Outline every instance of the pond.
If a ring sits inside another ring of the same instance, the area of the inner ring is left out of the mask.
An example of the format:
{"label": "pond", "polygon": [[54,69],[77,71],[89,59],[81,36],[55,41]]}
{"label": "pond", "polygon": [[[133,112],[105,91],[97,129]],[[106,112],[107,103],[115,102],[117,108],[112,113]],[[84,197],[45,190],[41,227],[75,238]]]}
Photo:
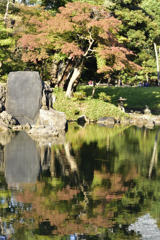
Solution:
{"label": "pond", "polygon": [[160,239],[160,141],[159,126],[153,129],[141,128],[134,126],[120,126],[116,125],[112,128],[96,125],[78,126],[80,125],[70,123],[66,135],[61,137],[56,143],[35,142],[24,130],[18,133],[4,134],[0,134],[0,239],[21,239],[25,240],[57,239],[76,240],[80,239],[87,240],[103,239],[107,240],[136,239]]}

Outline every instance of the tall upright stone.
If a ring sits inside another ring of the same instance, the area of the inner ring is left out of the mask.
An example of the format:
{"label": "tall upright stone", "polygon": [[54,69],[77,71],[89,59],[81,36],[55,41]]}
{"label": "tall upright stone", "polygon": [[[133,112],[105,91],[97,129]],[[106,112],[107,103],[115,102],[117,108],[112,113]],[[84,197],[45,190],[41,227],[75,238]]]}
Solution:
{"label": "tall upright stone", "polygon": [[9,113],[18,120],[21,125],[25,125],[27,123],[31,123],[29,124],[34,125],[37,121],[39,114],[39,109],[41,108],[42,102],[42,82],[39,73],[35,71],[19,71],[15,72],[10,72],[9,75],[7,82],[6,104],[6,111]]}

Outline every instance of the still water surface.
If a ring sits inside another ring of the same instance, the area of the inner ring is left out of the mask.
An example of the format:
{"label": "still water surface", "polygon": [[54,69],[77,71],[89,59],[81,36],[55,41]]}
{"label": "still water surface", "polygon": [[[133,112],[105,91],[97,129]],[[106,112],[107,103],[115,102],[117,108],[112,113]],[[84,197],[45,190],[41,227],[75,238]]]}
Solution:
{"label": "still water surface", "polygon": [[158,127],[151,129],[133,127],[124,127],[116,126],[113,128],[102,127],[97,125],[89,125],[84,128],[71,123],[65,137],[60,138],[55,144],[35,141],[25,132],[22,131],[14,135],[0,135],[0,223],[1,235],[7,237],[7,239],[40,240],[45,239],[88,240],[99,239],[112,240],[131,239],[156,240],[160,239],[160,137]]}

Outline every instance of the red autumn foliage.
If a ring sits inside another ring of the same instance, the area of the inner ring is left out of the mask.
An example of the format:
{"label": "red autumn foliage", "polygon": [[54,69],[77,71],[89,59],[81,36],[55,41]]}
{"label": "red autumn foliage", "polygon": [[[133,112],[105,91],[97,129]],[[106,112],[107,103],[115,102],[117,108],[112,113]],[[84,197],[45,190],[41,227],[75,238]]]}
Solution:
{"label": "red autumn foliage", "polygon": [[[130,61],[128,57],[134,53],[126,49],[124,45],[118,42],[117,35],[121,22],[112,16],[110,16],[108,12],[100,6],[94,6],[87,3],[75,2],[77,3],[69,3],[64,7],[59,8],[60,13],[53,17],[52,15],[42,9],[40,10],[35,8],[21,7],[21,13],[20,11],[21,20],[15,29],[15,33],[20,37],[17,43],[18,47],[22,50],[22,60],[25,62],[35,62],[50,58],[55,52],[60,52],[69,57],[80,57],[81,55],[85,57],[94,56],[97,58],[97,64],[98,72],[108,74],[115,70],[122,70],[126,68],[138,70],[141,68],[134,63]],[[23,25],[23,32],[19,25]]]}

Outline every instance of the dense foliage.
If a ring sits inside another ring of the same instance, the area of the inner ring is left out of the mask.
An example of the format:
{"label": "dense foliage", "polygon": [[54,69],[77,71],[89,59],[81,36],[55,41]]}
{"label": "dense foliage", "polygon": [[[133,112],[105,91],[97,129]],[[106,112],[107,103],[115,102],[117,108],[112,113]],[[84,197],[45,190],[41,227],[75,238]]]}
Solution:
{"label": "dense foliage", "polygon": [[[42,80],[50,80],[52,85],[61,87],[68,91],[66,96],[70,96],[80,81],[87,81],[92,80],[97,81],[104,80],[104,81],[121,79],[125,82],[132,82],[142,80],[155,80],[157,75],[156,70],[156,63],[154,49],[154,42],[158,46],[160,37],[159,18],[159,2],[150,0],[144,1],[139,0],[135,1],[129,0],[122,1],[106,0],[94,0],[68,1],[64,0],[58,1],[47,0],[39,1],[36,0],[19,2],[3,0],[1,4],[0,16],[1,20],[0,25],[0,39],[1,51],[0,53],[1,79],[13,70],[24,70],[26,67],[32,70],[38,70],[41,74]],[[2,68],[2,62],[4,67]]]}

